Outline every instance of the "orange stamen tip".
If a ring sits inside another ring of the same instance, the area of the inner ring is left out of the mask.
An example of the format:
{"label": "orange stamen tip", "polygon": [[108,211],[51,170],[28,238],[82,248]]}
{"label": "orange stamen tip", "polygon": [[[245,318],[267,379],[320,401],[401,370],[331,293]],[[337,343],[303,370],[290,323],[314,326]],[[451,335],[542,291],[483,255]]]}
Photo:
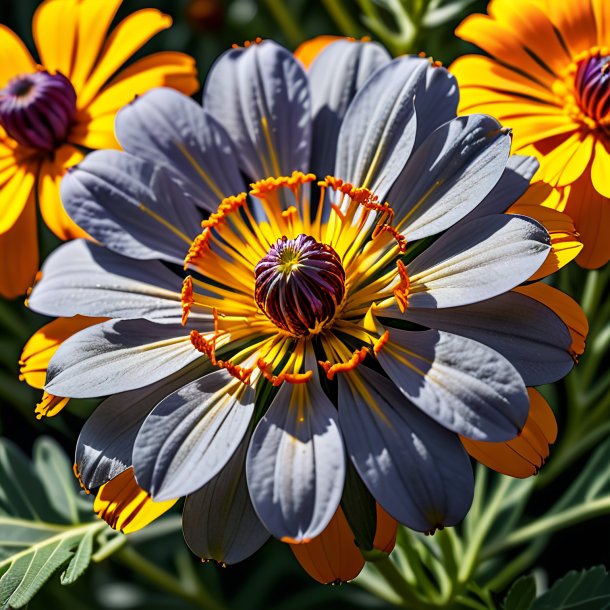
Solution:
{"label": "orange stamen tip", "polygon": [[400,279],[399,285],[395,288],[393,292],[399,308],[403,314],[407,308],[409,289],[410,284],[408,274],[405,265],[400,259],[397,263],[397,268]]}
{"label": "orange stamen tip", "polygon": [[374,355],[376,355],[381,352],[384,347],[389,339],[390,334],[387,329],[375,343],[373,347],[373,351]]}
{"label": "orange stamen tip", "polygon": [[350,371],[354,369],[363,362],[369,353],[368,349],[365,346],[360,349],[355,351],[349,361],[332,364],[328,361],[324,362],[319,360],[318,363],[326,373],[326,377],[331,381],[337,373]]}
{"label": "orange stamen tip", "polygon": [[182,317],[181,322],[183,326],[186,325],[187,320],[194,302],[193,291],[193,284],[191,276],[186,276],[183,282],[181,293],[181,297]]}
{"label": "orange stamen tip", "polygon": [[383,224],[378,226],[377,233],[387,232],[391,234],[397,242],[400,254],[406,252],[407,246],[407,241],[404,235],[403,235],[396,229],[388,224]]}
{"label": "orange stamen tip", "polygon": [[192,330],[190,334],[190,341],[195,349],[208,357],[213,365],[217,364],[215,356],[215,344],[217,336],[217,333],[214,334],[211,340],[206,339],[202,334],[195,330]]}
{"label": "orange stamen tip", "polygon": [[251,185],[250,195],[261,198],[263,198],[268,194],[286,187],[293,190],[306,183],[312,182],[316,180],[315,174],[305,174],[299,171],[293,171],[291,176],[270,177],[253,183]]}
{"label": "orange stamen tip", "polygon": [[243,48],[248,48],[253,45],[262,43],[264,39],[260,37],[256,37],[253,41],[248,40],[244,41],[243,45],[240,45],[236,43],[231,44],[231,48],[235,49],[240,48],[243,46]]}
{"label": "orange stamen tip", "polygon": [[272,374],[269,370],[271,365],[262,358],[259,358],[257,362],[257,366],[265,378],[274,386],[279,386],[283,383],[286,382],[294,384],[302,384],[310,381],[313,375],[313,371],[308,371],[304,373],[281,373],[277,375]]}

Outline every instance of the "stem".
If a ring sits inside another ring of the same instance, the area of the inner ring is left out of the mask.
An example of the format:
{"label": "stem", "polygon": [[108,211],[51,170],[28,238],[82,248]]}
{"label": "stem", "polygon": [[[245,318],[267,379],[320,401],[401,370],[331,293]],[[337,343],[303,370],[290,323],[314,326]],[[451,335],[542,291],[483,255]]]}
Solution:
{"label": "stem", "polygon": [[290,45],[294,47],[297,46],[306,38],[297,22],[286,7],[284,2],[280,0],[264,0],[266,6],[276,21],[282,29],[288,40]]}
{"label": "stem", "polygon": [[523,551],[520,555],[510,561],[502,571],[491,579],[485,586],[487,590],[502,591],[529,567],[536,559],[545,547],[548,539],[546,536],[537,540]]}
{"label": "stem", "polygon": [[321,0],[326,10],[345,36],[356,38],[361,30],[359,24],[353,19],[343,5],[342,0]]}
{"label": "stem", "polygon": [[115,553],[114,558],[120,563],[137,573],[157,587],[203,610],[226,610],[225,606],[216,600],[201,587],[195,592],[188,590],[181,581],[141,555],[132,546],[127,546]]}
{"label": "stem", "polygon": [[398,570],[396,566],[389,556],[385,556],[374,562],[372,564],[379,573],[400,598],[403,600],[405,607],[414,607],[420,610],[425,610],[437,608],[437,605],[432,605],[422,600],[410,587]]}
{"label": "stem", "polygon": [[541,518],[528,525],[517,530],[495,543],[486,548],[481,554],[481,559],[484,560],[525,542],[537,536],[545,535],[581,522],[610,512],[610,497],[605,497],[596,500],[590,501],[583,505],[579,505],[561,512]]}

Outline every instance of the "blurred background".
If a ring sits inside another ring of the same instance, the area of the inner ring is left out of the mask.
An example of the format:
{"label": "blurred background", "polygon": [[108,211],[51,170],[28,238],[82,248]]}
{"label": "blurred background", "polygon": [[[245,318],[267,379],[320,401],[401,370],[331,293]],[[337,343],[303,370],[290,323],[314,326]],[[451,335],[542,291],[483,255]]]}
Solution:
{"label": "blurred background", "polygon": [[[175,24],[170,30],[160,33],[131,60],[157,50],[177,50],[191,54],[198,62],[201,82],[217,56],[233,44],[260,37],[272,38],[293,49],[306,39],[323,34],[367,36],[379,40],[366,15],[367,2],[289,0],[281,2],[270,0],[125,0],[116,21],[141,8],[154,7],[172,16]],[[310,579],[299,566],[287,546],[272,540],[252,558],[236,566],[224,568],[211,564],[201,565],[185,546],[180,532],[178,507],[171,518],[151,531],[145,530],[132,537],[140,553],[169,572],[179,572],[183,578],[199,578],[220,603],[219,607],[240,610],[270,610],[391,608],[386,604],[355,585],[322,586]],[[12,302],[0,301],[0,434],[12,440],[29,456],[35,439],[42,435],[49,435],[59,442],[70,456],[83,421],[95,407],[95,401],[72,400],[59,417],[36,421],[33,410],[41,394],[18,380],[18,362],[21,349],[31,334],[49,320],[27,311],[20,299]],[[69,610],[183,608],[195,607],[187,602],[163,593],[112,558],[90,568],[74,585],[63,587],[53,577],[27,607],[33,610],[53,608]],[[551,583],[569,570],[607,563],[610,534],[608,517],[601,517],[555,535],[538,561]],[[454,28],[467,13],[485,11],[486,1],[454,2],[413,37],[389,36],[386,40],[394,54],[421,51],[448,66],[456,56],[476,49],[452,35]],[[10,27],[33,49],[31,21],[38,0],[0,0],[0,22]],[[567,481],[581,470],[582,460],[553,482],[529,508],[533,515],[542,514],[561,493]],[[565,398],[562,385],[544,392],[558,414],[560,432]],[[41,260],[60,243],[41,223],[40,229]],[[401,32],[391,13],[377,7],[390,33]],[[576,271],[567,289],[577,296],[582,287],[583,275]]]}

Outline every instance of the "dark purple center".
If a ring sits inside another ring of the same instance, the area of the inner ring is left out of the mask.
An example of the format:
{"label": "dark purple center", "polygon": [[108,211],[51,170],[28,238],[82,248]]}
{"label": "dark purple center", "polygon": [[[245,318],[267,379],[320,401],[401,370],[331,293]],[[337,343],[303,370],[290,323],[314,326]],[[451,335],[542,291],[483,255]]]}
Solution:
{"label": "dark purple center", "polygon": [[585,114],[597,122],[610,118],[610,56],[595,55],[579,62],[575,77],[575,87],[576,101]]}
{"label": "dark purple center", "polygon": [[301,336],[320,329],[321,325],[332,320],[337,308],[342,301],[345,293],[345,273],[339,257],[332,247],[318,242],[311,236],[300,234],[295,239],[281,238],[272,246],[268,253],[255,267],[255,298],[259,307],[276,326],[296,336]]}
{"label": "dark purple center", "polygon": [[50,74],[44,71],[18,76],[9,81],[5,87],[0,90],[0,124],[13,139],[20,143],[33,148],[45,151],[51,151],[64,141],[72,124],[76,111],[76,94],[70,81],[61,74]]}

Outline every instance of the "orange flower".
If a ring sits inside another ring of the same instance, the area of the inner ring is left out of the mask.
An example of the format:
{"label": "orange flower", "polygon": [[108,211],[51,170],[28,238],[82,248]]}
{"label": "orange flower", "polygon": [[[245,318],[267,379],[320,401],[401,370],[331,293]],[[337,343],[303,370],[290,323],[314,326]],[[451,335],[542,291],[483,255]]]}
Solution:
{"label": "orange flower", "polygon": [[492,114],[504,124],[513,128],[515,152],[537,155],[541,162],[541,167],[534,179],[553,188],[543,205],[564,211],[572,218],[585,246],[576,261],[585,268],[597,268],[610,260],[610,241],[607,237],[610,227],[610,152],[610,4],[605,0],[576,0],[569,2],[554,0],[491,0],[487,15],[471,15],[455,30],[458,36],[476,44],[490,54],[492,58],[473,55],[460,58],[450,68],[457,77],[461,94],[460,113],[482,112]]}
{"label": "orange flower", "polygon": [[61,240],[85,235],[64,213],[59,194],[59,183],[67,168],[79,162],[89,149],[118,147],[114,134],[114,116],[121,107],[152,87],[169,86],[191,95],[198,87],[194,60],[183,53],[163,52],[144,57],[117,74],[122,65],[153,36],[171,25],[171,18],[153,9],[141,10],[127,17],[107,34],[122,0],[47,0],[38,7],[33,19],[33,33],[40,60],[33,59],[22,41],[7,27],[0,25],[0,269],[0,295],[9,299],[23,294],[32,283],[38,266],[35,201],[40,200],[42,215],[47,225]]}

